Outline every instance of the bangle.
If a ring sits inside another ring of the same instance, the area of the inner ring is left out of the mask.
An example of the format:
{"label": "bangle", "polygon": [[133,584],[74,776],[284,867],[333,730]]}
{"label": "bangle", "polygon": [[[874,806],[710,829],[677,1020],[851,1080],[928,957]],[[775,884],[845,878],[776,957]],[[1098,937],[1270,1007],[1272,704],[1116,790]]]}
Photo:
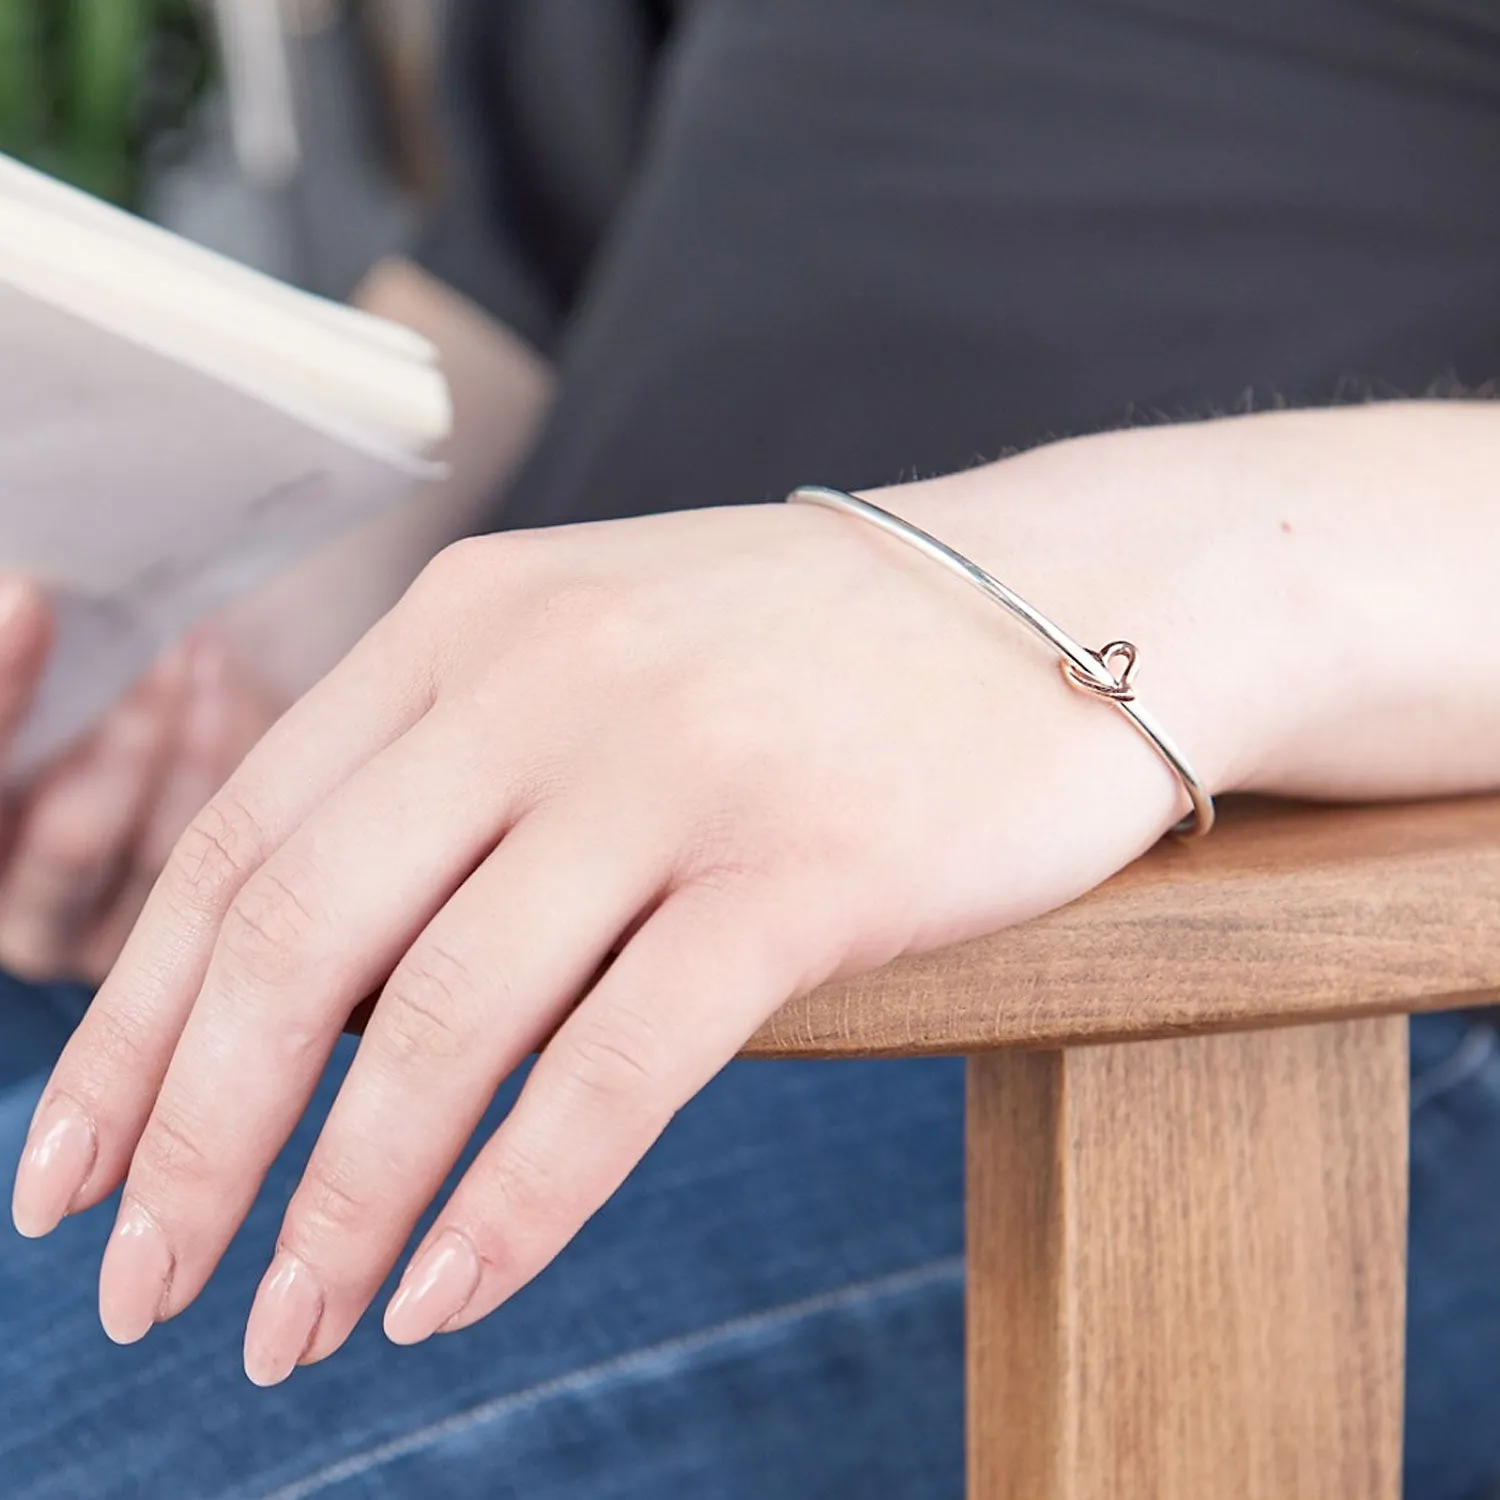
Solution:
{"label": "bangle", "polygon": [[1170,737],[1136,699],[1132,683],[1138,655],[1135,645],[1125,640],[1113,641],[1097,651],[1084,647],[979,565],[900,517],[843,491],[821,486],[803,486],[792,492],[787,501],[821,505],[862,519],[909,545],[980,590],[1058,653],[1064,678],[1072,687],[1113,704],[1143,735],[1184,785],[1193,810],[1171,830],[1179,837],[1199,837],[1209,832],[1216,818],[1213,797]]}

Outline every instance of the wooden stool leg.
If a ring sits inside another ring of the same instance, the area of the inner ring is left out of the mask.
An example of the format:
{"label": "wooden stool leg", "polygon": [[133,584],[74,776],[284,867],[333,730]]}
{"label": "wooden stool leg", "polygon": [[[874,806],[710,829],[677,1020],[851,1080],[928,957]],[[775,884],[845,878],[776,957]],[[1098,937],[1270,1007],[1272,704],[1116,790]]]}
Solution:
{"label": "wooden stool leg", "polygon": [[1398,1500],[1400,1487],[1408,1121],[1406,1023],[1398,1018],[1255,1033],[977,1057],[969,1062],[969,1500]]}

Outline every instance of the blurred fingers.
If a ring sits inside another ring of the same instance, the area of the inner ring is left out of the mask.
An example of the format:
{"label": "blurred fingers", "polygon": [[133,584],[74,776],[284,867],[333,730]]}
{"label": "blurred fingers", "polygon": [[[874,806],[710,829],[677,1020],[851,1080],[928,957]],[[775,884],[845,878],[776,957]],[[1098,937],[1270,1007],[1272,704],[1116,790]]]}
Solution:
{"label": "blurred fingers", "polygon": [[45,664],[51,641],[51,621],[44,594],[38,587],[24,579],[13,576],[0,576],[0,744],[8,743],[21,724],[29,710]]}
{"label": "blurred fingers", "polygon": [[244,755],[272,720],[272,707],[248,681],[225,645],[214,636],[202,636],[192,643],[187,697],[144,816],[131,841],[127,860],[104,908],[96,911],[78,948],[82,976],[97,983],[103,979],[118,957],[176,843],[196,815],[228,779]]}
{"label": "blurred fingers", "polygon": [[16,815],[8,857],[0,883],[0,964],[25,977],[40,980],[87,977],[82,946],[99,910],[128,866],[137,832],[167,758],[186,689],[186,652],[174,651],[116,707],[94,734],[30,785]]}

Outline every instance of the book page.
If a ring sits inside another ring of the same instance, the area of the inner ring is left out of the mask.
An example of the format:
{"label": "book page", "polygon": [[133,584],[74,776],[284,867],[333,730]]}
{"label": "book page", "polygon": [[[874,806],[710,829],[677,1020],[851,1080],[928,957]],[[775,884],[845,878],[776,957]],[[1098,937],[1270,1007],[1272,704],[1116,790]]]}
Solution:
{"label": "book page", "polygon": [[10,758],[11,776],[24,775],[83,731],[172,642],[198,622],[330,538],[400,499],[442,471],[403,454],[347,444],[296,415],[0,283],[0,570],[36,577],[47,587],[58,609],[58,641],[39,701]]}
{"label": "book page", "polygon": [[376,317],[350,305],[330,301],[283,282],[171,232],[0,154],[0,198],[42,210],[63,234],[70,225],[86,239],[102,236],[151,256],[183,283],[213,284],[233,294],[243,306],[255,305],[273,312],[293,310],[303,317],[365,344],[368,349],[394,355],[415,363],[434,364],[437,355],[430,342],[413,329]]}
{"label": "book page", "polygon": [[441,440],[451,426],[451,404],[433,349],[422,361],[407,358],[309,313],[297,297],[258,297],[222,278],[191,275],[139,242],[137,234],[75,224],[33,203],[0,192],[0,281],[109,329],[141,346],[187,362],[264,400],[316,418],[320,425],[381,447],[416,448]]}

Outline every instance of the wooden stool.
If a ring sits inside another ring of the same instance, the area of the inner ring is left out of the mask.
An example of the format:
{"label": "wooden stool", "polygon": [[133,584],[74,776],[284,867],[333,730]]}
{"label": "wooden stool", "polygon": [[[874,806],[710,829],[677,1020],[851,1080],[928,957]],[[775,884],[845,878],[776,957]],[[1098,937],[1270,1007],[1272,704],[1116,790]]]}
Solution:
{"label": "wooden stool", "polygon": [[1199,844],[1166,844],[1087,898],[1016,929],[819,992],[785,1009],[752,1043],[751,1056],[968,1055],[968,1496],[982,1500],[1399,1500],[1401,1471],[1408,1112],[1407,1014],[1500,1001],[1500,798],[1391,808],[1231,807],[1216,834]]}

